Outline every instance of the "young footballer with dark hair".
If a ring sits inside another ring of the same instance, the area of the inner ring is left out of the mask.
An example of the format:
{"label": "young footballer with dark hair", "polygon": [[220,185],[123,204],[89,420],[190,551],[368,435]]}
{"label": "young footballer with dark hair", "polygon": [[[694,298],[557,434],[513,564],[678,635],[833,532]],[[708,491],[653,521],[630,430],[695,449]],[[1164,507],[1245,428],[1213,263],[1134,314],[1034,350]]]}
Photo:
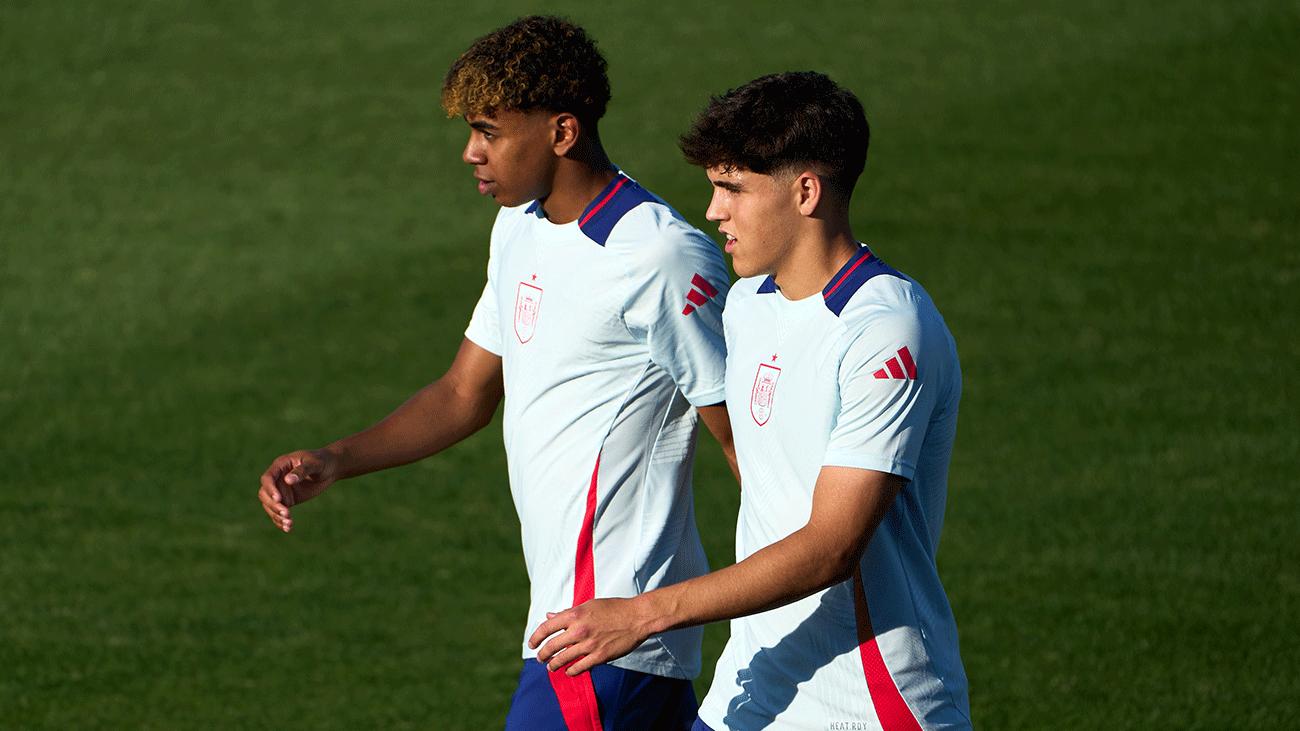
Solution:
{"label": "young footballer with dark hair", "polygon": [[[503,423],[510,486],[522,526],[522,540],[532,591],[524,637],[545,620],[545,611],[599,597],[626,597],[708,572],[694,520],[690,479],[698,420],[703,418],[735,465],[723,391],[724,359],[721,312],[729,281],[718,245],[610,163],[596,130],[610,96],[604,60],[583,30],[559,17],[528,17],[481,38],[455,62],[445,77],[441,101],[450,116],[463,116],[471,131],[462,159],[473,166],[479,189],[502,206],[491,233],[486,285],[450,370],[374,427],[322,448],[278,457],[261,479],[260,500],[277,527],[291,530],[290,508],[319,494],[337,480],[412,462],[439,452],[486,425],[504,399]],[[690,680],[699,673],[701,630],[683,629],[648,636],[619,659],[577,679],[526,661],[506,722],[506,729],[688,729],[697,707]]]}
{"label": "young footballer with dark hair", "polygon": [[962,729],[970,726],[966,679],[959,655],[956,625],[934,564],[944,515],[948,468],[956,427],[961,378],[955,343],[933,302],[917,282],[886,265],[854,237],[849,224],[849,197],[864,164],[870,131],[856,97],[819,73],[766,76],[712,100],[681,143],[687,160],[704,168],[714,188],[707,218],[718,222],[738,275],[723,316],[727,345],[727,393],[743,485],[735,566],[630,599],[600,600],[561,612],[540,626],[529,641],[552,670],[574,674],[618,655],[659,632],[731,618],[732,633],[700,711],[696,730],[818,729]]}

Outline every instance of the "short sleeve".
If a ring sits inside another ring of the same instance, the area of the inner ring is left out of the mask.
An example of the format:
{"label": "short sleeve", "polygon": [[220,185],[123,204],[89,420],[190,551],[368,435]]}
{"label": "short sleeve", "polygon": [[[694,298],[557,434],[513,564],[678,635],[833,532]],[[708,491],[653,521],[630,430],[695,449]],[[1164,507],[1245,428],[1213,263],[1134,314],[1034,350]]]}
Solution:
{"label": "short sleeve", "polygon": [[499,267],[498,248],[498,241],[501,234],[502,218],[506,213],[506,208],[499,212],[491,233],[487,271],[487,282],[472,315],[464,336],[484,349],[498,356],[503,355],[504,349],[501,340],[501,332],[499,312],[499,299],[497,291],[497,271]]}
{"label": "short sleeve", "polygon": [[652,361],[669,374],[689,402],[697,407],[723,402],[726,349],[722,325],[722,312],[730,282],[721,252],[712,239],[674,215],[665,206],[643,205],[636,209],[636,216],[626,216],[619,226],[638,225],[644,232],[643,240],[634,244],[628,272],[632,283],[625,307],[625,322],[634,335],[645,340]]}
{"label": "short sleeve", "polygon": [[936,385],[927,383],[915,360],[915,355],[923,352],[922,332],[915,311],[895,310],[877,313],[869,325],[856,331],[839,364],[837,375],[840,393],[840,409],[828,443],[824,464],[874,470],[913,479],[920,456],[922,444],[936,401]]}

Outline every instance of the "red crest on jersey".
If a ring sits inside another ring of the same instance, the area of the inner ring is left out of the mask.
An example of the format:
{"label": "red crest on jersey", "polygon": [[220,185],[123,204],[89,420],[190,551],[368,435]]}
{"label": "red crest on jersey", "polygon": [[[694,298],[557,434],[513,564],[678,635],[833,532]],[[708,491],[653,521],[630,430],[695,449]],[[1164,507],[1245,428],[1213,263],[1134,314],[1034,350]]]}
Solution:
{"label": "red crest on jersey", "polygon": [[526,343],[533,337],[539,310],[542,293],[542,289],[526,283],[521,282],[518,289],[515,311],[514,325],[515,331],[521,343]]}
{"label": "red crest on jersey", "polygon": [[751,415],[759,426],[765,425],[770,418],[775,389],[780,372],[780,368],[760,363],[752,391],[751,400]]}

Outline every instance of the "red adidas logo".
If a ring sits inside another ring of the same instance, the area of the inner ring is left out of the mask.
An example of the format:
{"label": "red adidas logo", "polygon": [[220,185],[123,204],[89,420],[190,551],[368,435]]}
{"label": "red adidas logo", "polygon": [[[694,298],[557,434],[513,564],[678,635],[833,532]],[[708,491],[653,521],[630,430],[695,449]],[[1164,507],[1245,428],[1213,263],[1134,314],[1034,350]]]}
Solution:
{"label": "red adidas logo", "polygon": [[702,306],[719,294],[718,290],[697,273],[693,276],[692,283],[693,287],[687,294],[688,303],[682,312],[683,316],[692,314],[697,306]]}
{"label": "red adidas logo", "polygon": [[886,367],[874,372],[874,379],[916,380],[916,366],[908,348],[905,346],[897,351],[897,357],[889,359],[886,363]]}

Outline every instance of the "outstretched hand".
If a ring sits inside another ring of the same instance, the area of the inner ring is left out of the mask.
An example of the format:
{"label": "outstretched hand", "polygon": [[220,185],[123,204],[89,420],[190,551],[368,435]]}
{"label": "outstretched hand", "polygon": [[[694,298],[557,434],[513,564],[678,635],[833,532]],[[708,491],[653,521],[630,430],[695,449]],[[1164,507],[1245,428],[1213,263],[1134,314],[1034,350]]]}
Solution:
{"label": "outstretched hand", "polygon": [[548,618],[529,638],[529,647],[538,650],[538,661],[546,663],[549,671],[563,670],[570,676],[576,676],[598,665],[623,656],[634,650],[653,633],[649,628],[650,617],[642,616],[637,599],[595,599],[556,614],[548,614]]}
{"label": "outstretched hand", "polygon": [[289,508],[318,496],[337,479],[331,455],[323,450],[300,450],[277,458],[262,476],[259,495],[263,508],[278,528],[286,532],[291,531],[292,523]]}

